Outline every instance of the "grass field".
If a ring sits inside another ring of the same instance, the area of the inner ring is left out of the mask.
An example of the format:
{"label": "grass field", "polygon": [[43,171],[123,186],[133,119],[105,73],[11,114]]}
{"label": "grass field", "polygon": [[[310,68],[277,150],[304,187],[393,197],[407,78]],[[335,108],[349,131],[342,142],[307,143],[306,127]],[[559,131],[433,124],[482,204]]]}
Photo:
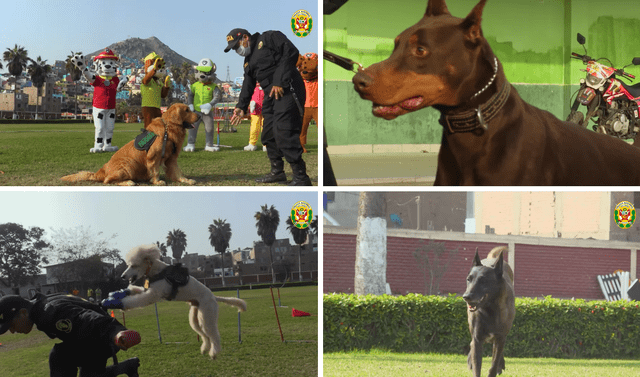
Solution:
{"label": "grass field", "polygon": [[[426,376],[449,377],[471,376],[471,372],[467,368],[467,357],[462,355],[419,354],[407,354],[395,353],[377,350],[370,351],[357,351],[345,353],[327,353],[323,355],[323,365],[324,377],[339,376]],[[609,377],[638,376],[640,372],[640,360],[596,360],[574,359],[524,358],[505,358],[506,369],[501,376],[527,377],[564,376],[580,377],[589,376],[605,376]],[[486,376],[491,362],[490,358],[483,358],[482,376]]]}
{"label": "grass field", "polygon": [[[131,357],[139,357],[141,361],[140,377],[180,376],[185,377],[227,376],[318,376],[318,344],[317,339],[318,317],[318,301],[317,286],[280,288],[282,307],[277,309],[285,341],[281,341],[269,289],[242,290],[239,295],[247,302],[247,311],[241,314],[241,329],[242,343],[238,343],[237,309],[220,303],[219,326],[221,335],[222,351],[214,362],[200,354],[196,333],[192,331],[188,323],[188,304],[181,302],[162,302],[158,304],[161,332],[163,344],[159,343],[154,305],[125,312],[126,326],[141,333],[142,342],[129,350],[118,352],[118,359],[122,361]],[[50,339],[35,328],[29,335],[7,333],[0,337],[0,376],[6,377],[23,376],[41,377],[48,376],[48,354],[53,345],[59,341]],[[292,307],[314,315],[309,317],[291,317]],[[236,296],[235,290],[215,293],[220,296]],[[116,318],[122,323],[122,313],[116,310]],[[277,292],[274,288],[276,307],[278,304]],[[307,342],[293,342],[300,339]]]}
{"label": "grass field", "polygon": [[[0,124],[0,185],[21,186],[65,186],[70,184],[59,179],[63,176],[83,170],[96,171],[109,160],[113,153],[90,154],[89,149],[93,146],[94,130],[93,123],[81,123],[17,124]],[[185,176],[195,180],[197,185],[207,186],[212,185],[254,186],[259,185],[253,181],[269,172],[270,167],[266,152],[261,151],[247,152],[242,149],[249,141],[249,123],[245,121],[237,127],[236,133],[220,133],[220,144],[232,146],[213,153],[204,151],[205,137],[203,124],[199,128],[195,153],[181,153],[178,163]],[[307,165],[307,172],[315,186],[318,181],[318,127],[312,124],[308,132],[307,152],[303,157]],[[117,123],[112,144],[121,147],[136,137],[143,125],[138,123],[133,124]],[[291,170],[289,164],[285,164],[285,171],[291,180]],[[102,185],[88,182],[79,185]],[[183,184],[166,182],[171,185],[184,186]],[[164,171],[160,176],[164,179]],[[275,186],[282,186],[278,184],[269,184]]]}

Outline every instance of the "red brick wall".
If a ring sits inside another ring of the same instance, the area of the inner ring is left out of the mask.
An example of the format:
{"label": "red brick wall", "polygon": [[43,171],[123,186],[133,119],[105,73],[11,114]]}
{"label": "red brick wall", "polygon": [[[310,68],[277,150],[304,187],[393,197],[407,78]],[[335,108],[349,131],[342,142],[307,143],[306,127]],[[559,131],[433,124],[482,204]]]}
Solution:
{"label": "red brick wall", "polygon": [[[617,269],[628,271],[630,264],[630,250],[578,248],[519,244],[515,244],[515,290],[517,296],[540,297],[550,295],[557,298],[567,298],[604,299],[595,276],[611,273]],[[425,240],[413,238],[388,237],[387,245],[387,279],[393,294],[427,293],[429,274],[425,275],[413,254]],[[353,284],[355,260],[356,235],[325,234],[323,248],[324,267],[323,276],[323,289],[324,293],[337,292],[353,293]],[[458,254],[453,257],[440,283],[441,294],[454,293],[462,294],[467,286],[465,280],[471,265],[476,246],[479,250],[480,257],[484,258],[493,247],[506,244],[474,241],[444,241],[448,251],[458,248]]]}

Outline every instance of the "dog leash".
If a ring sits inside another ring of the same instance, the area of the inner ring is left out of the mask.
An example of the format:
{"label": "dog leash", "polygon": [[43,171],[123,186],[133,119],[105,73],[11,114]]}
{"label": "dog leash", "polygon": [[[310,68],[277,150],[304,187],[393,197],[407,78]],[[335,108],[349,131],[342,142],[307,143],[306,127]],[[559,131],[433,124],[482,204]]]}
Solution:
{"label": "dog leash", "polygon": [[[323,58],[345,69],[356,73],[359,71],[364,70],[364,67],[359,63],[347,58],[338,55],[330,52],[326,50],[323,50]],[[357,65],[359,68],[354,67]]]}
{"label": "dog leash", "polygon": [[167,125],[163,119],[161,117],[161,120],[164,126],[165,132],[163,138],[162,151],[161,158],[164,158],[165,155],[166,143],[168,139],[168,130]]}

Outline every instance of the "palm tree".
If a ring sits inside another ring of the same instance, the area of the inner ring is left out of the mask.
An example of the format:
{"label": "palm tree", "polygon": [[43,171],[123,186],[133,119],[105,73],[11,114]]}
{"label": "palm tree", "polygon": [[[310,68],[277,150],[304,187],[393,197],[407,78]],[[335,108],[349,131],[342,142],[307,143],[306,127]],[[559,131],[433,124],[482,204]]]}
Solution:
{"label": "palm tree", "polygon": [[37,89],[36,98],[36,118],[37,120],[38,106],[38,97],[40,96],[40,92],[46,80],[47,76],[51,71],[51,66],[44,60],[38,55],[37,60],[29,59],[30,64],[27,68],[33,84]]}
{"label": "palm tree", "polygon": [[226,219],[224,220],[218,219],[213,221],[213,223],[209,225],[208,230],[210,234],[209,239],[211,246],[214,247],[215,251],[221,254],[222,266],[222,279],[223,287],[226,286],[224,276],[224,255],[229,246],[229,242],[232,235],[230,224],[226,223]]}
{"label": "palm tree", "polygon": [[314,219],[312,221],[310,225],[311,231],[313,235],[317,235],[318,233],[318,216],[316,215]]}
{"label": "palm tree", "polygon": [[74,115],[74,119],[77,119],[77,84],[79,80],[80,80],[82,76],[82,71],[70,60],[76,55],[82,55],[82,52],[75,52],[71,51],[71,55],[68,55],[65,64],[65,68],[66,72],[70,75],[74,83],[75,88],[74,93],[74,100],[75,106]]}
{"label": "palm tree", "polygon": [[[7,48],[3,55],[3,60],[9,63],[7,67],[11,75],[14,76],[15,83],[13,84],[17,86],[17,80],[18,78],[26,67],[28,60],[28,54],[27,50],[22,47],[15,44],[15,46],[13,49]],[[14,102],[15,104],[15,94],[17,89],[14,85]],[[14,108],[14,115],[13,113],[14,120],[17,116]]]}
{"label": "palm tree", "polygon": [[156,245],[160,250],[162,254],[163,257],[166,257],[167,250],[167,246],[163,243],[161,243],[158,241],[156,241]]}
{"label": "palm tree", "polygon": [[257,231],[257,233],[262,239],[265,245],[269,246],[270,266],[271,264],[272,281],[275,285],[276,280],[273,265],[272,245],[275,241],[275,235],[279,222],[279,212],[275,209],[273,205],[270,207],[266,204],[261,206],[261,210],[255,214]]}
{"label": "palm tree", "polygon": [[182,255],[185,250],[187,245],[186,234],[180,229],[175,230],[170,231],[167,237],[167,246],[172,248],[173,259],[181,260]]}
{"label": "palm tree", "polygon": [[286,223],[287,225],[287,230],[292,234],[294,241],[298,246],[298,261],[299,281],[302,281],[301,268],[301,250],[302,246],[307,240],[309,231],[309,227],[302,229],[297,228],[293,223],[291,217],[287,217]]}

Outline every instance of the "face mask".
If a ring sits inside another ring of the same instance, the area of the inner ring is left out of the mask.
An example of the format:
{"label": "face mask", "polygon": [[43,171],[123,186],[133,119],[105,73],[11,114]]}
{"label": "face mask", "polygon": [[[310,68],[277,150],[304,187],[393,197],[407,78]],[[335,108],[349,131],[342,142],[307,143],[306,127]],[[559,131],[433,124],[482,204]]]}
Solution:
{"label": "face mask", "polygon": [[249,55],[251,51],[251,47],[250,46],[246,47],[244,47],[241,43],[236,50],[236,51],[240,56],[245,57]]}

